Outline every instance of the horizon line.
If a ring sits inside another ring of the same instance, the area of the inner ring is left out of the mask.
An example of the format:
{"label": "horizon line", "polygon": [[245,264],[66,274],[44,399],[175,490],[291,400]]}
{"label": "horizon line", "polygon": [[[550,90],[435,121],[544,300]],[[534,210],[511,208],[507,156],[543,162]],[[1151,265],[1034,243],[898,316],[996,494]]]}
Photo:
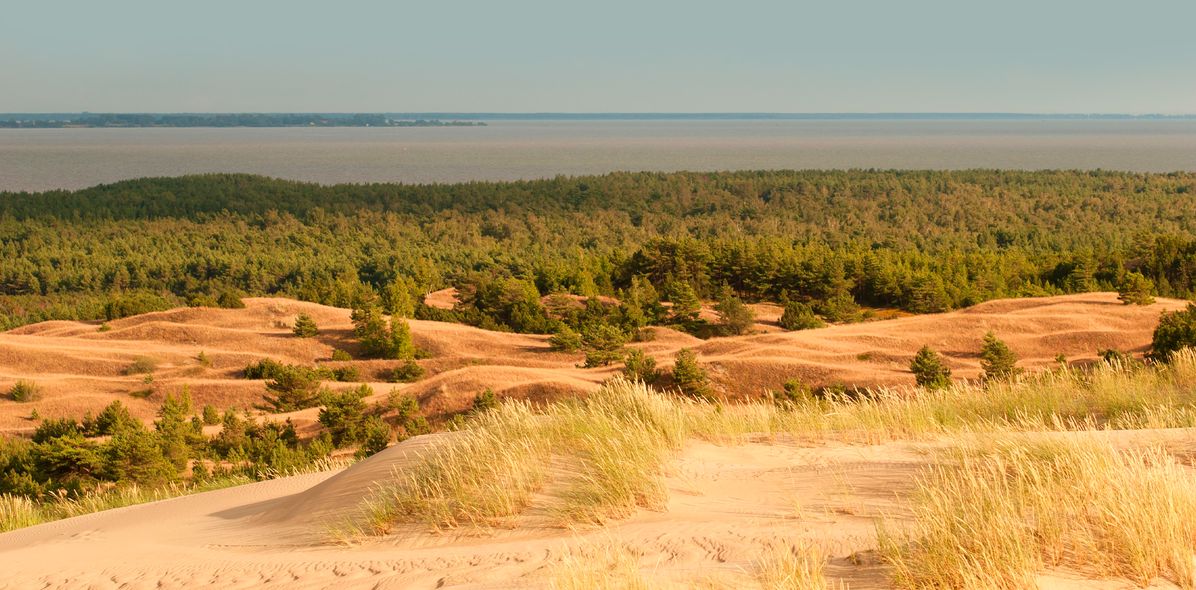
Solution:
{"label": "horizon line", "polygon": [[780,111],[334,111],[300,110],[261,111],[249,110],[215,111],[81,111],[22,111],[0,112],[0,117],[16,116],[111,115],[187,115],[208,116],[231,115],[318,115],[341,116],[366,114],[396,116],[523,117],[548,117],[552,116],[575,117],[724,117],[789,118],[895,117],[1018,117],[1041,118],[1196,118],[1196,113],[1172,113],[1150,112],[1135,113],[1115,112],[1045,112],[1023,111],[799,111],[792,112]]}

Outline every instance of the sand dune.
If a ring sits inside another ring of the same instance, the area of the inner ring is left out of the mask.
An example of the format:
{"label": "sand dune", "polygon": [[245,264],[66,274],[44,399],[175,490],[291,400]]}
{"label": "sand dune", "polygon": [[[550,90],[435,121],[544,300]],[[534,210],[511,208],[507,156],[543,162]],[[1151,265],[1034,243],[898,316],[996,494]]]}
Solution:
{"label": "sand dune", "polygon": [[[809,446],[762,440],[731,447],[692,441],[669,466],[666,482],[670,498],[664,511],[640,511],[629,518],[600,528],[567,530],[537,516],[535,504],[513,529],[431,532],[415,528],[350,546],[335,543],[328,526],[351,512],[373,484],[405,466],[443,434],[410,439],[343,471],[292,477],[77,517],[0,535],[0,560],[6,567],[0,588],[485,588],[490,589],[549,588],[571,558],[614,549],[632,554],[642,572],[663,588],[754,588],[755,561],[770,544],[803,541],[820,547],[831,556],[826,575],[856,590],[889,588],[887,572],[875,555],[877,518],[896,524],[907,521],[913,474],[926,465],[939,443],[897,442],[867,446],[832,443]],[[1125,431],[1100,434],[1119,444],[1192,444],[1187,431]],[[1039,588],[1130,588],[1127,582],[1091,580],[1056,570],[1040,576]]]}
{"label": "sand dune", "polygon": [[[28,416],[34,407],[42,417],[77,416],[98,410],[118,398],[136,415],[151,419],[164,395],[187,387],[196,403],[249,408],[261,400],[262,382],[239,379],[240,369],[262,358],[307,365],[329,362],[334,347],[355,351],[348,310],[277,298],[249,298],[244,309],[183,308],[112,321],[104,332],[96,322],[45,322],[0,333],[0,389],[6,390],[20,378],[40,384],[45,399],[29,405],[0,400],[0,431],[21,432],[33,428]],[[637,344],[667,369],[675,353],[683,347],[696,348],[722,393],[731,397],[757,395],[795,376],[814,386],[836,383],[874,385],[909,383],[908,361],[920,346],[928,344],[943,352],[957,377],[977,377],[979,340],[987,330],[995,330],[1021,357],[1026,368],[1049,366],[1060,352],[1075,362],[1094,359],[1099,348],[1114,348],[1140,353],[1145,351],[1160,312],[1181,308],[1185,302],[1163,299],[1148,307],[1122,306],[1110,292],[1056,297],[994,301],[951,313],[909,317],[786,333],[774,325],[780,309],[768,304],[755,305],[759,315],[756,334],[704,341],[666,328],[653,328],[654,340]],[[383,384],[379,375],[398,364],[392,361],[354,361],[366,381],[373,383],[380,397],[395,387],[407,389],[433,415],[464,410],[478,392],[489,387],[501,395],[541,400],[590,391],[618,368],[581,369],[581,355],[551,352],[545,336],[493,332],[456,324],[412,320],[413,338],[433,357],[421,362],[429,372],[426,380],[410,385]],[[299,312],[311,315],[322,329],[318,339],[292,337],[289,324]],[[140,358],[150,358],[155,366],[150,383],[142,373],[125,373]],[[301,422],[314,420],[313,411],[292,415]]]}
{"label": "sand dune", "polygon": [[[766,543],[797,538],[816,539],[837,555],[847,556],[874,543],[873,518],[901,511],[897,499],[908,487],[909,475],[924,461],[914,447],[905,443],[873,447],[834,445],[814,449],[768,443],[729,448],[694,442],[671,468],[669,504],[665,512],[644,512],[600,530],[572,531],[544,524],[490,532],[462,531],[438,534],[416,531],[348,548],[331,543],[325,524],[354,507],[373,482],[405,464],[431,437],[418,437],[339,473],[299,476],[85,516],[0,535],[0,557],[7,565],[2,587],[46,587],[391,588],[546,588],[562,557],[606,544],[626,544],[658,578],[684,584],[706,578],[730,583],[751,581],[752,561]],[[851,565],[846,558],[834,560],[830,569],[859,588],[876,587],[884,578],[877,567]]]}

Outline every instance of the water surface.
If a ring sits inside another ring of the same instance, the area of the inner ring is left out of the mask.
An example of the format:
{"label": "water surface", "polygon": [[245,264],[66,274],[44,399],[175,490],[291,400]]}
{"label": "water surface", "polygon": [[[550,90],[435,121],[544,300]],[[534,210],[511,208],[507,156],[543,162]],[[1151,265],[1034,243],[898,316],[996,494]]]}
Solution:
{"label": "water surface", "polygon": [[1115,169],[1137,171],[1196,171],[1196,120],[889,121],[863,120],[833,121],[617,121],[593,121],[495,121],[484,127],[438,128],[236,128],[0,129],[0,190],[36,190],[83,187],[130,178],[208,172],[244,172],[317,182],[453,182],[471,180],[509,180],[630,170],[705,170],[843,168],[918,168]]}

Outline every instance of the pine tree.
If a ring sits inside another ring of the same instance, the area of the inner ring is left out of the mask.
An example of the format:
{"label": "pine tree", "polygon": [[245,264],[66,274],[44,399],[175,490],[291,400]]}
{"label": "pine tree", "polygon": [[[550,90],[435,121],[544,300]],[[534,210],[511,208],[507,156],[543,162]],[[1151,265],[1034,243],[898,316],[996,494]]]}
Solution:
{"label": "pine tree", "polygon": [[301,338],[312,338],[318,335],[318,327],[312,318],[306,314],[299,314],[295,320],[293,328],[293,334]]}
{"label": "pine tree", "polygon": [[1004,379],[1017,375],[1020,371],[1016,366],[1017,356],[1002,340],[998,339],[994,333],[990,331],[985,335],[981,352],[981,367],[983,371],[983,379],[987,380]]}
{"label": "pine tree", "polygon": [[277,412],[288,412],[313,407],[318,404],[320,382],[314,371],[303,370],[299,367],[288,367],[281,371],[265,384],[269,393],[264,398],[265,404],[262,408]]}
{"label": "pine tree", "polygon": [[1118,287],[1119,294],[1118,298],[1126,305],[1149,305],[1154,303],[1153,291],[1154,285],[1143,275],[1137,272],[1130,271],[1126,273]]}
{"label": "pine tree", "polygon": [[792,331],[799,330],[821,328],[827,325],[821,319],[816,316],[812,308],[807,304],[797,301],[789,301],[784,304],[784,310],[780,319],[780,324],[782,328]]}
{"label": "pine tree", "polygon": [[721,324],[720,328],[724,333],[732,335],[741,335],[747,333],[751,328],[754,322],[754,314],[733,292],[729,286],[724,285],[720,293],[719,299],[715,306]]}
{"label": "pine tree", "polygon": [[672,375],[674,384],[686,395],[701,399],[712,399],[709,381],[706,371],[698,363],[696,354],[692,349],[684,348],[677,352]]}
{"label": "pine tree", "polygon": [[351,316],[354,326],[354,333],[367,355],[379,358],[399,360],[415,358],[417,352],[412,339],[408,323],[400,318],[392,318],[389,322],[383,317],[380,309],[376,305],[363,308],[355,309]]}
{"label": "pine tree", "polygon": [[924,345],[918,352],[911,363],[910,369],[914,374],[918,386],[928,389],[939,389],[947,387],[950,383],[951,370],[943,364],[942,356],[927,345]]}
{"label": "pine tree", "polygon": [[669,291],[669,299],[672,304],[671,312],[672,318],[676,321],[691,321],[697,319],[701,308],[701,302],[692,286],[686,282],[678,281],[673,283]]}
{"label": "pine tree", "polygon": [[655,358],[647,355],[639,348],[633,348],[627,351],[624,361],[625,364],[623,372],[624,376],[633,381],[640,381],[649,384],[653,383],[658,377]]}

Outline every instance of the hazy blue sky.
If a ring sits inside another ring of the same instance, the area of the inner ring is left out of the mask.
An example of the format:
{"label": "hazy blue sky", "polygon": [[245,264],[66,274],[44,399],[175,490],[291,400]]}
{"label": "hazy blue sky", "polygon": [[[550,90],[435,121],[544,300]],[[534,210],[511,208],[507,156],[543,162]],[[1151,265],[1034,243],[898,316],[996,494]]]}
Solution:
{"label": "hazy blue sky", "polygon": [[103,1],[23,0],[0,4],[0,112],[123,111],[716,111],[843,112],[855,111],[1196,112],[1196,0],[1085,1],[843,0],[821,2],[593,0],[588,2],[525,0],[464,1],[460,0],[307,2],[300,0]]}

